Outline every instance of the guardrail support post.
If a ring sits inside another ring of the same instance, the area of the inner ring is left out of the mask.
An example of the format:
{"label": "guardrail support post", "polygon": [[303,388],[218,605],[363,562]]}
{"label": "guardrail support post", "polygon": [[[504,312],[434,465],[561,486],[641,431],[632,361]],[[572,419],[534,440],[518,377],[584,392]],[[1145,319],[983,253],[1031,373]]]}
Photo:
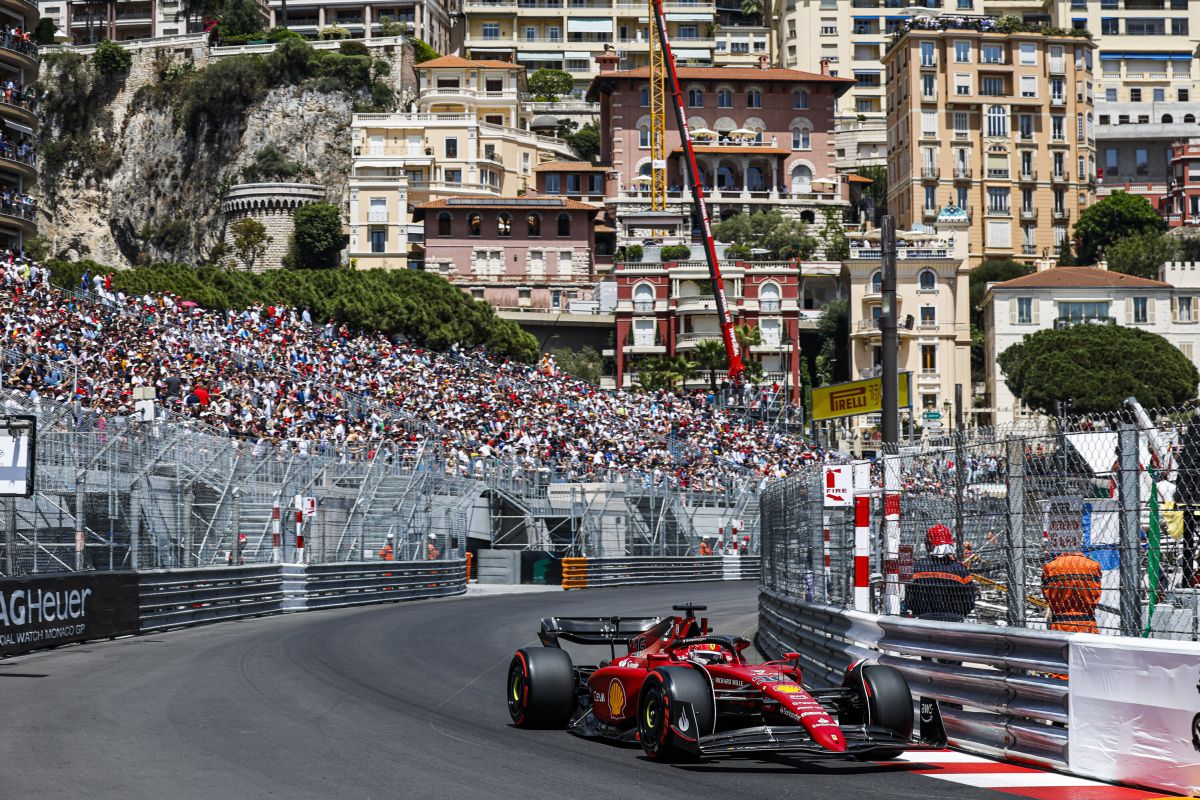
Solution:
{"label": "guardrail support post", "polygon": [[16,515],[15,497],[7,497],[5,503],[5,575],[12,578],[15,574],[15,555],[14,551],[15,543]]}
{"label": "guardrail support post", "polygon": [[870,495],[868,491],[856,491],[854,498],[853,518],[854,526],[854,585],[853,606],[857,611],[870,612],[870,590],[869,586],[870,570]]}
{"label": "guardrail support post", "polygon": [[1007,507],[1005,537],[1005,546],[1007,557],[1007,620],[1010,627],[1025,627],[1027,594],[1026,585],[1024,518],[1025,498],[1025,444],[1022,438],[1010,438],[1006,445],[1007,480]]}
{"label": "guardrail support post", "polygon": [[84,550],[85,544],[84,521],[86,494],[86,477],[82,471],[76,475],[75,488],[75,571],[82,571],[84,567]]}
{"label": "guardrail support post", "polygon": [[1120,510],[1120,564],[1119,569],[1121,636],[1139,636],[1141,632],[1140,573],[1141,552],[1140,531],[1139,473],[1138,430],[1132,423],[1123,423],[1118,431],[1118,458],[1119,472],[1118,491]]}
{"label": "guardrail support post", "polygon": [[826,549],[830,515],[830,511],[822,509],[822,526],[810,525],[809,565],[812,577],[812,597],[814,602],[822,603],[827,602],[828,590],[825,578],[824,555]]}

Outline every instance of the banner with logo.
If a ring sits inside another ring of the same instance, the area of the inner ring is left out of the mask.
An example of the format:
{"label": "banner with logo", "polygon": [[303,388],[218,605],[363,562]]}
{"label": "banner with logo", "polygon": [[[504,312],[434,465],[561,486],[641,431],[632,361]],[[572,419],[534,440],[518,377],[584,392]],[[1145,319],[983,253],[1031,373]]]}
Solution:
{"label": "banner with logo", "polygon": [[11,655],[66,643],[138,633],[139,627],[139,580],[136,572],[113,572],[109,573],[75,573],[60,575],[39,575],[0,579],[0,655]]}
{"label": "banner with logo", "polygon": [[1071,772],[1103,780],[1127,782],[1182,795],[1200,795],[1200,646],[1194,643],[1079,634],[1071,638],[1069,695],[1070,714],[1069,765]]}
{"label": "banner with logo", "polygon": [[[822,420],[864,414],[880,413],[882,409],[882,378],[876,378],[837,384],[824,387],[812,388],[812,420]],[[899,408],[911,408],[910,380],[911,373],[903,372],[898,374]]]}

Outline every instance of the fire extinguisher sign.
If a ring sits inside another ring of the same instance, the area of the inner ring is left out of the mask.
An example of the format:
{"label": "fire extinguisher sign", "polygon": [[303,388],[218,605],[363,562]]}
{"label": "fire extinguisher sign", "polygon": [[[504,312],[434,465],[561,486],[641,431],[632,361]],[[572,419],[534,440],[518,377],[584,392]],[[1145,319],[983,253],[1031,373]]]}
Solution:
{"label": "fire extinguisher sign", "polygon": [[824,467],[824,506],[828,508],[843,507],[849,507],[853,501],[853,476],[851,464],[842,465],[828,465]]}

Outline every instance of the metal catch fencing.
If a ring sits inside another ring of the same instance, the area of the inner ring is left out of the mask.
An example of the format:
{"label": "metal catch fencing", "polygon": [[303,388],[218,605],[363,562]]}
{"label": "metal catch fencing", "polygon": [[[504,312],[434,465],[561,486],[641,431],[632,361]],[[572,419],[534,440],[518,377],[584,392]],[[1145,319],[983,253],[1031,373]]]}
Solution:
{"label": "metal catch fencing", "polygon": [[[1133,402],[1127,414],[1055,419],[1042,429],[984,430],[898,449],[871,466],[869,559],[873,610],[905,616],[989,625],[1200,641],[1200,590],[1197,586],[1197,533],[1200,524],[1200,424],[1192,411],[1146,412]],[[822,468],[818,467],[767,487],[761,499],[764,586],[785,596],[853,608],[853,512],[823,507]],[[940,545],[950,558],[932,558],[931,548]]]}

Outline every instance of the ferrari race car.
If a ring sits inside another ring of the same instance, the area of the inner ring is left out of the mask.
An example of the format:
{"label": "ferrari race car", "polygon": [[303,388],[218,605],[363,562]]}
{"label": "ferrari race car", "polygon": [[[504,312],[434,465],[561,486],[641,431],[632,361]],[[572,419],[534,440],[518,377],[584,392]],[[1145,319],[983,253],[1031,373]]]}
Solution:
{"label": "ferrari race car", "polygon": [[[796,653],[786,653],[783,660],[749,664],[741,654],[751,644],[747,639],[710,633],[707,619],[695,615],[707,607],[688,604],[673,607],[684,615],[664,618],[544,618],[538,634],[543,646],[517,650],[507,674],[507,703],[514,725],[525,728],[564,728],[578,735],[638,743],[652,760],[673,762],[770,752],[867,760],[890,760],[906,750],[944,748],[946,736],[936,701],[922,699],[919,741],[913,739],[914,709],[909,686],[896,669],[867,660],[848,667],[841,688],[815,689],[804,687]],[[574,665],[559,641],[588,645],[609,645],[611,658],[597,666]],[[628,650],[618,658],[617,644]]]}

